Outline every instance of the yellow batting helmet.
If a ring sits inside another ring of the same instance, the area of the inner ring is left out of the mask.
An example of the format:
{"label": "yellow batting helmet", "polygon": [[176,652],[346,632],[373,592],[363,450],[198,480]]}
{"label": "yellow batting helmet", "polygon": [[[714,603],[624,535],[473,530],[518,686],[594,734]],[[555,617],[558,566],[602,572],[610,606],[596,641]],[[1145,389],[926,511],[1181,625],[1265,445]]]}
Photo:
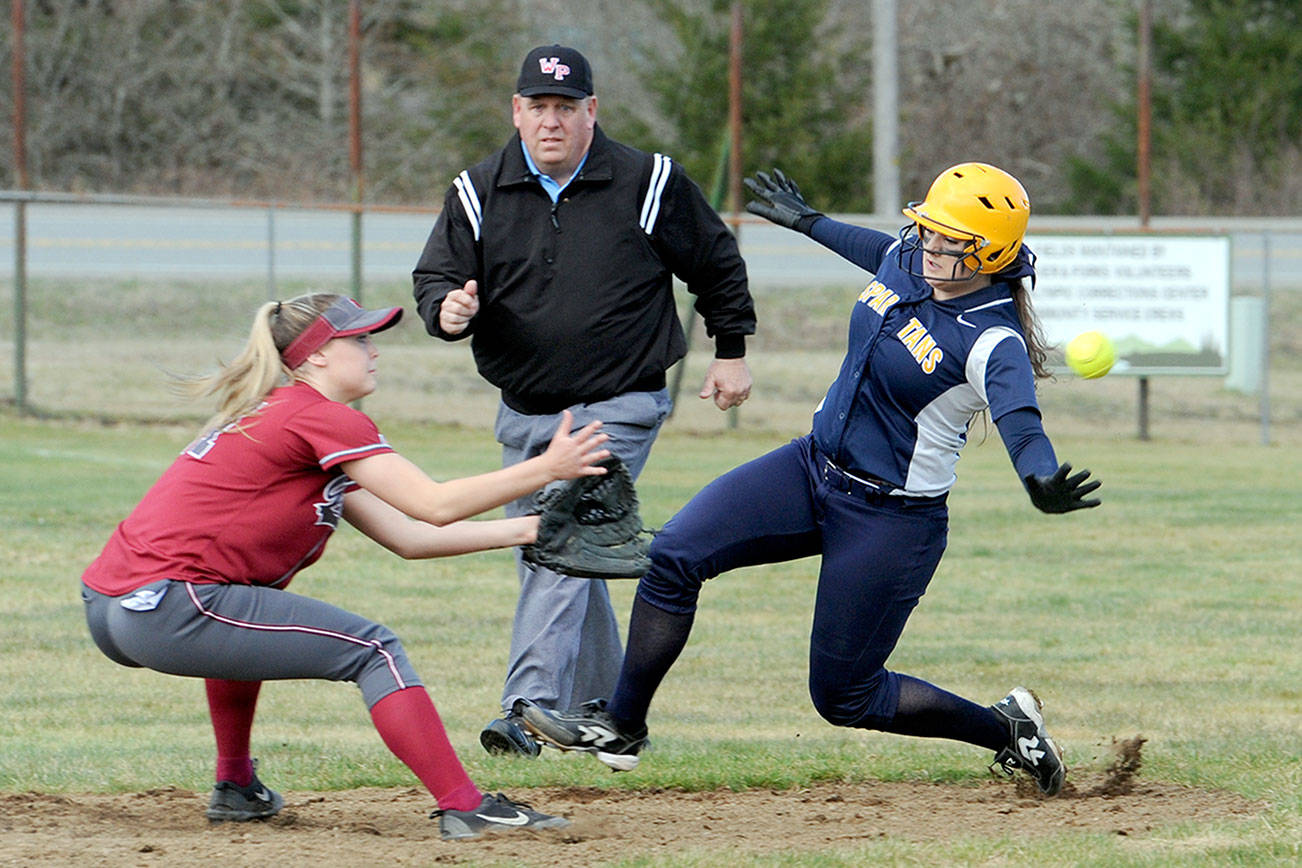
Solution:
{"label": "yellow batting helmet", "polygon": [[917,224],[949,237],[973,241],[969,254],[962,262],[978,273],[995,274],[1012,263],[1020,250],[1030,215],[1029,197],[1019,181],[1007,172],[994,166],[977,162],[968,162],[949,167],[936,178],[923,201],[909,203],[901,212]]}

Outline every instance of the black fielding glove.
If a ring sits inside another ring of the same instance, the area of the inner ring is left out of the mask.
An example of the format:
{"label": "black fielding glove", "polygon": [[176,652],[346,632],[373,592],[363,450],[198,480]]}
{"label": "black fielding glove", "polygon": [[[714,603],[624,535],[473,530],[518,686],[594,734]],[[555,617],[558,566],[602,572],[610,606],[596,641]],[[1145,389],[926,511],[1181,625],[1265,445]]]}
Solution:
{"label": "black fielding glove", "polygon": [[1098,498],[1085,498],[1102,485],[1098,480],[1086,482],[1090,475],[1088,469],[1069,476],[1072,470],[1070,463],[1062,463],[1053,475],[1027,475],[1023,481],[1034,506],[1045,513],[1065,513],[1079,509],[1098,507],[1102,501]]}
{"label": "black fielding glove", "polygon": [[754,178],[744,178],[744,183],[757,200],[747,202],[746,209],[777,224],[808,235],[814,222],[824,215],[808,205],[795,182],[791,180],[779,169],[774,168],[772,177],[763,172],[757,172]]}
{"label": "black fielding glove", "polygon": [[579,477],[543,493],[539,501],[539,524],[536,543],[522,547],[522,559],[534,566],[547,568],[566,576],[599,579],[641,578],[650,568],[649,548],[650,534],[643,527],[638,508],[638,500],[630,473],[619,458],[613,455],[597,463],[607,469],[604,475]]}

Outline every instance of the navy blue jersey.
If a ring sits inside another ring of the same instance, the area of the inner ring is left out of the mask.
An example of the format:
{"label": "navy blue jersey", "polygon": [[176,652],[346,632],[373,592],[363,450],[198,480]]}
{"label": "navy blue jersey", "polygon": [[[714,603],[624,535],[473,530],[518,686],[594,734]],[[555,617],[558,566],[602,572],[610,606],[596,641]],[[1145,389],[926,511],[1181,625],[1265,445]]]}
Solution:
{"label": "navy blue jersey", "polygon": [[824,219],[814,223],[812,237],[876,276],[860,294],[850,318],[848,350],[838,375],[814,414],[813,435],[818,449],[848,471],[885,480],[901,495],[934,496],[947,492],[956,481],[955,466],[973,416],[986,408],[995,422],[1011,412],[1029,409],[1038,417],[1033,374],[1007,276],[1001,273],[990,286],[949,301],[934,299],[931,286],[899,265],[899,239],[885,233]]}

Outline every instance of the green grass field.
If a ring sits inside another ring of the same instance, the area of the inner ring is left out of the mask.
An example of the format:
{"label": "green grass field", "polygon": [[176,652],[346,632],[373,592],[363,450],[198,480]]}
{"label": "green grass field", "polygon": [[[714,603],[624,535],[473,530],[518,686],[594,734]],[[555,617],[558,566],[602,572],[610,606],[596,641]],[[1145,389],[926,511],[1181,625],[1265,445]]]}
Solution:
{"label": "green grass field", "polygon": [[[168,373],[202,373],[218,359],[231,359],[246,338],[252,313],[266,297],[267,287],[259,282],[106,279],[77,282],[35,280],[30,287],[25,359],[27,403],[35,416],[161,422],[202,420],[207,409],[179,403],[166,389]],[[748,342],[748,360],[756,379],[752,396],[736,418],[726,416],[695,397],[709,359],[711,345],[697,317],[673,426],[678,430],[711,433],[737,428],[798,434],[807,430],[811,413],[838,370],[844,350],[847,315],[860,287],[846,286],[767,290],[755,296],[759,333]],[[1268,399],[1226,391],[1223,378],[1175,376],[1149,378],[1149,431],[1154,440],[1260,442],[1263,402],[1270,415],[1270,442],[1302,445],[1302,292],[1276,292],[1271,305]],[[415,314],[409,282],[367,286],[363,300],[369,305],[405,305],[405,321],[379,338],[381,380],[378,392],[366,400],[366,409],[382,420],[459,425],[479,430],[491,424],[497,405],[497,390],[478,377],[467,345],[430,339]],[[1108,439],[1131,436],[1137,431],[1137,389],[1134,377],[1114,375],[1089,383],[1067,375],[1040,387],[1049,429]],[[0,406],[12,406],[15,396],[12,308],[0,302]],[[310,291],[350,292],[342,281],[288,282],[278,288],[282,298]],[[688,295],[680,292],[680,309],[687,311]]]}
{"label": "green grass field", "polygon": [[[1059,456],[1103,479],[1103,509],[1044,517],[1028,505],[994,429],[975,426],[952,498],[950,549],[890,665],[988,703],[1019,682],[1038,690],[1073,770],[1103,770],[1113,738],[1146,737],[1141,778],[1239,794],[1265,804],[1259,816],[1148,829],[1143,845],[1123,850],[1109,837],[1057,831],[1032,849],[988,839],[919,844],[891,840],[859,850],[773,856],[774,865],[903,864],[1003,863],[1033,858],[1045,864],[1270,865],[1302,862],[1302,496],[1302,293],[1282,293],[1272,307],[1269,401],[1227,391],[1216,378],[1153,378],[1148,442],[1137,440],[1136,380],[1113,375],[1090,383],[1066,376],[1041,385],[1041,403]],[[11,322],[0,316],[0,793],[134,793],[169,784],[203,793],[211,781],[212,745],[200,682],[114,666],[92,646],[82,619],[76,580],[110,533],[191,435],[207,408],[178,403],[166,390],[166,371],[194,373],[237,351],[263,287],[103,282],[74,286],[38,284],[33,291],[27,360],[32,418],[13,414]],[[320,563],[297,579],[294,589],[359,611],[396,629],[426,681],[471,774],[485,789],[566,786],[639,789],[792,788],[822,781],[941,781],[964,787],[984,779],[988,755],[969,746],[833,728],[818,719],[805,693],[807,642],[817,565],[811,560],[739,571],[707,584],[693,637],[651,708],[654,761],[616,777],[593,761],[548,754],[536,764],[487,757],[477,746],[478,731],[498,706],[516,587],[509,554],[497,552],[423,563],[405,563],[343,528]],[[839,365],[848,288],[757,297],[764,332],[750,345],[756,392],[737,415],[722,414],[693,397],[707,362],[705,335],[696,333],[677,408],[639,484],[646,521],[657,526],[714,476],[808,429],[810,413]],[[475,374],[467,347],[430,341],[414,320],[381,337],[380,389],[364,403],[394,444],[440,479],[496,468],[499,450],[488,431],[497,394]],[[411,786],[415,779],[382,747],[352,686],[290,682],[263,691],[253,751],[287,791]],[[409,286],[368,287],[367,304],[409,304]],[[634,584],[613,583],[616,611],[626,619]],[[665,863],[630,853],[628,865]]]}
{"label": "green grass field", "polygon": [[[1114,418],[1112,433],[1083,437],[1051,425],[1059,454],[1103,479],[1104,508],[1065,516],[1043,516],[1029,507],[996,434],[967,447],[953,498],[950,549],[890,665],[983,701],[995,701],[1017,682],[1033,687],[1045,698],[1049,723],[1075,769],[1104,768],[1112,738],[1146,737],[1142,777],[1234,792],[1268,804],[1259,818],[1149,830],[1149,854],[1133,864],[1225,864],[1290,864],[1302,856],[1302,553],[1299,542],[1301,458],[1296,449],[1190,435],[1140,443]],[[560,785],[639,788],[782,788],[826,780],[980,780],[989,757],[969,746],[833,728],[816,717],[805,692],[807,637],[817,565],[811,560],[740,571],[707,584],[693,638],[651,709],[654,761],[618,777],[588,759],[524,763],[488,757],[477,746],[477,731],[496,709],[516,591],[509,555],[497,552],[422,563],[403,562],[346,528],[293,588],[364,613],[395,628],[422,673],[471,774],[487,789]],[[143,791],[164,783],[203,791],[211,779],[212,747],[200,682],[117,667],[92,647],[82,619],[76,580],[108,535],[192,433],[188,426],[36,420],[0,414],[0,624],[0,793]],[[254,751],[287,790],[411,785],[415,780],[379,743],[354,687],[295,681],[267,686],[254,733]],[[658,525],[710,478],[798,434],[742,430],[706,436],[669,425],[639,486],[647,522]],[[381,419],[390,441],[439,478],[490,470],[497,464],[497,444],[482,430]],[[1065,831],[1040,845],[1046,863],[1126,863],[1106,838],[1084,842]],[[963,851],[940,844],[896,845],[890,858],[924,865],[964,861]],[[634,585],[616,583],[616,609],[625,618]],[[814,854],[793,864],[830,864]]]}

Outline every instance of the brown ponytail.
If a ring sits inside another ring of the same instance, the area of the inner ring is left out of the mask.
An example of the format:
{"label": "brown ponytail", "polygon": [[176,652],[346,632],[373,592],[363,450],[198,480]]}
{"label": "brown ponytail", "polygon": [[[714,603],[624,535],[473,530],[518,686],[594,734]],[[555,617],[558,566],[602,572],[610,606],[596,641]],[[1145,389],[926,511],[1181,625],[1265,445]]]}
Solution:
{"label": "brown ponytail", "polygon": [[1025,279],[1010,281],[1015,308],[1025,339],[1028,356],[1036,379],[1042,379],[1052,377],[1052,372],[1047,365],[1047,342],[1040,322],[1031,303],[1030,292]]}

